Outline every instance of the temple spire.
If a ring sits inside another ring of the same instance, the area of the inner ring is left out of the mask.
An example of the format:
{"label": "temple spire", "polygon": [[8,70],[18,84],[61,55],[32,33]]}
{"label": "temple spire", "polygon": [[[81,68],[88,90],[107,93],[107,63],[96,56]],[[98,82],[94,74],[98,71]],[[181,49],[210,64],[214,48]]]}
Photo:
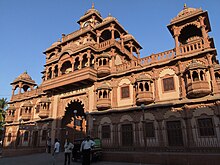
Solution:
{"label": "temple spire", "polygon": [[94,1],[92,4],[92,9],[94,9]]}

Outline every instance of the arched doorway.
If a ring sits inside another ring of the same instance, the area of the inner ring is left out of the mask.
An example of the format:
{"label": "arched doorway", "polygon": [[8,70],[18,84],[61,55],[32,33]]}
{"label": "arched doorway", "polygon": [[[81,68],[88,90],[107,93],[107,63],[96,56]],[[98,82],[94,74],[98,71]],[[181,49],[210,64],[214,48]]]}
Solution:
{"label": "arched doorway", "polygon": [[65,109],[65,113],[62,119],[61,124],[61,145],[64,144],[66,138],[73,142],[74,140],[75,139],[84,138],[86,133],[86,127],[85,114],[84,105],[81,101],[77,100],[73,100],[75,101],[70,101]]}

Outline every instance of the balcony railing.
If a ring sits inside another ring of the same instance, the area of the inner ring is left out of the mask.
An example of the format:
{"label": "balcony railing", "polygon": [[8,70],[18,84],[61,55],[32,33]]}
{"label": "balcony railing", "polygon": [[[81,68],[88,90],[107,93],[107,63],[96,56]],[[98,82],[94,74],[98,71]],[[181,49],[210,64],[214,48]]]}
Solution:
{"label": "balcony railing", "polygon": [[154,101],[153,97],[153,93],[149,91],[144,91],[142,92],[138,92],[137,95],[136,99],[137,105],[146,104],[152,103]]}
{"label": "balcony railing", "polygon": [[97,73],[99,77],[102,77],[110,74],[111,71],[110,66],[106,65],[102,66],[98,66],[97,69]]}
{"label": "balcony railing", "polygon": [[5,120],[8,124],[9,123],[13,122],[15,117],[11,115],[7,115],[9,116],[6,116]]}
{"label": "balcony railing", "polygon": [[47,118],[49,115],[49,111],[45,109],[41,109],[39,112],[39,117],[42,118]]}
{"label": "balcony railing", "polygon": [[98,110],[102,110],[109,109],[111,106],[111,100],[108,98],[101,98],[103,99],[98,99],[97,104],[97,108]]}
{"label": "balcony railing", "polygon": [[27,91],[23,93],[12,95],[11,100],[12,101],[19,99],[29,98],[30,97],[34,97],[42,93],[43,92],[41,88],[37,88],[39,89],[34,89],[30,91]]}
{"label": "balcony railing", "polygon": [[197,52],[202,50],[203,48],[204,50],[204,47],[201,39],[200,41],[193,43],[188,44],[180,46],[179,50],[180,48],[180,53],[181,55],[184,54]]}
{"label": "balcony railing", "polygon": [[22,115],[22,119],[25,121],[27,121],[31,119],[31,113],[25,113],[23,114]]}
{"label": "balcony railing", "polygon": [[46,80],[42,83],[42,87],[44,91],[60,87],[67,85],[73,84],[81,82],[92,82],[96,81],[97,77],[97,71],[93,68],[87,67],[82,69],[81,69],[56,77],[52,79]]}
{"label": "balcony railing", "polygon": [[202,97],[207,95],[211,93],[211,88],[210,90],[209,83],[206,81],[196,81],[189,83],[187,86],[187,95],[191,98]]}

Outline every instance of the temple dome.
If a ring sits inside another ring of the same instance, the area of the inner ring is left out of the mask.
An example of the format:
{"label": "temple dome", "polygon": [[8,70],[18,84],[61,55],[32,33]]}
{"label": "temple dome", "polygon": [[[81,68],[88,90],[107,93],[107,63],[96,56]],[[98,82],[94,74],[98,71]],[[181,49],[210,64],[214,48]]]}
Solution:
{"label": "temple dome", "polygon": [[94,8],[94,4],[92,4],[92,8],[86,11],[84,15],[84,16],[89,14],[91,13],[95,13],[98,14],[101,18],[101,15],[99,11]]}
{"label": "temple dome", "polygon": [[196,13],[198,13],[202,11],[201,7],[200,9],[195,8],[187,7],[185,3],[184,6],[183,10],[179,12],[177,16],[171,20],[171,23],[177,20],[181,19],[185,17],[187,17]]}
{"label": "temple dome", "polygon": [[13,82],[14,83],[19,81],[23,81],[33,83],[35,83],[34,79],[33,81],[32,79],[28,74],[26,71],[25,72],[19,75]]}
{"label": "temple dome", "polygon": [[187,70],[191,70],[200,68],[201,69],[205,69],[206,67],[202,64],[198,62],[194,59],[193,59],[191,64],[190,62],[190,65],[185,69]]}
{"label": "temple dome", "polygon": [[111,89],[109,85],[107,83],[103,83],[102,85],[97,88],[97,90],[104,89]]}
{"label": "temple dome", "polygon": [[105,21],[116,20],[115,16],[114,18],[110,13],[104,20]]}
{"label": "temple dome", "polygon": [[142,74],[140,75],[136,78],[137,83],[139,81],[152,81],[152,79],[149,75],[143,74]]}

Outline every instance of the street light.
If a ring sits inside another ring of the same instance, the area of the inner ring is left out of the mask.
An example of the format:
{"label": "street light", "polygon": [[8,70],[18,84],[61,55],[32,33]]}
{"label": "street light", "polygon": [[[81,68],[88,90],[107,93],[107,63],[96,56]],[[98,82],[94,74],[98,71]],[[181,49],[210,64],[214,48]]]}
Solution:
{"label": "street light", "polygon": [[76,118],[77,110],[75,110],[73,111],[74,115],[74,129],[76,129]]}
{"label": "street light", "polygon": [[88,111],[84,114],[87,116],[85,116],[86,130],[86,134],[89,135],[90,135],[89,128],[89,112]]}

